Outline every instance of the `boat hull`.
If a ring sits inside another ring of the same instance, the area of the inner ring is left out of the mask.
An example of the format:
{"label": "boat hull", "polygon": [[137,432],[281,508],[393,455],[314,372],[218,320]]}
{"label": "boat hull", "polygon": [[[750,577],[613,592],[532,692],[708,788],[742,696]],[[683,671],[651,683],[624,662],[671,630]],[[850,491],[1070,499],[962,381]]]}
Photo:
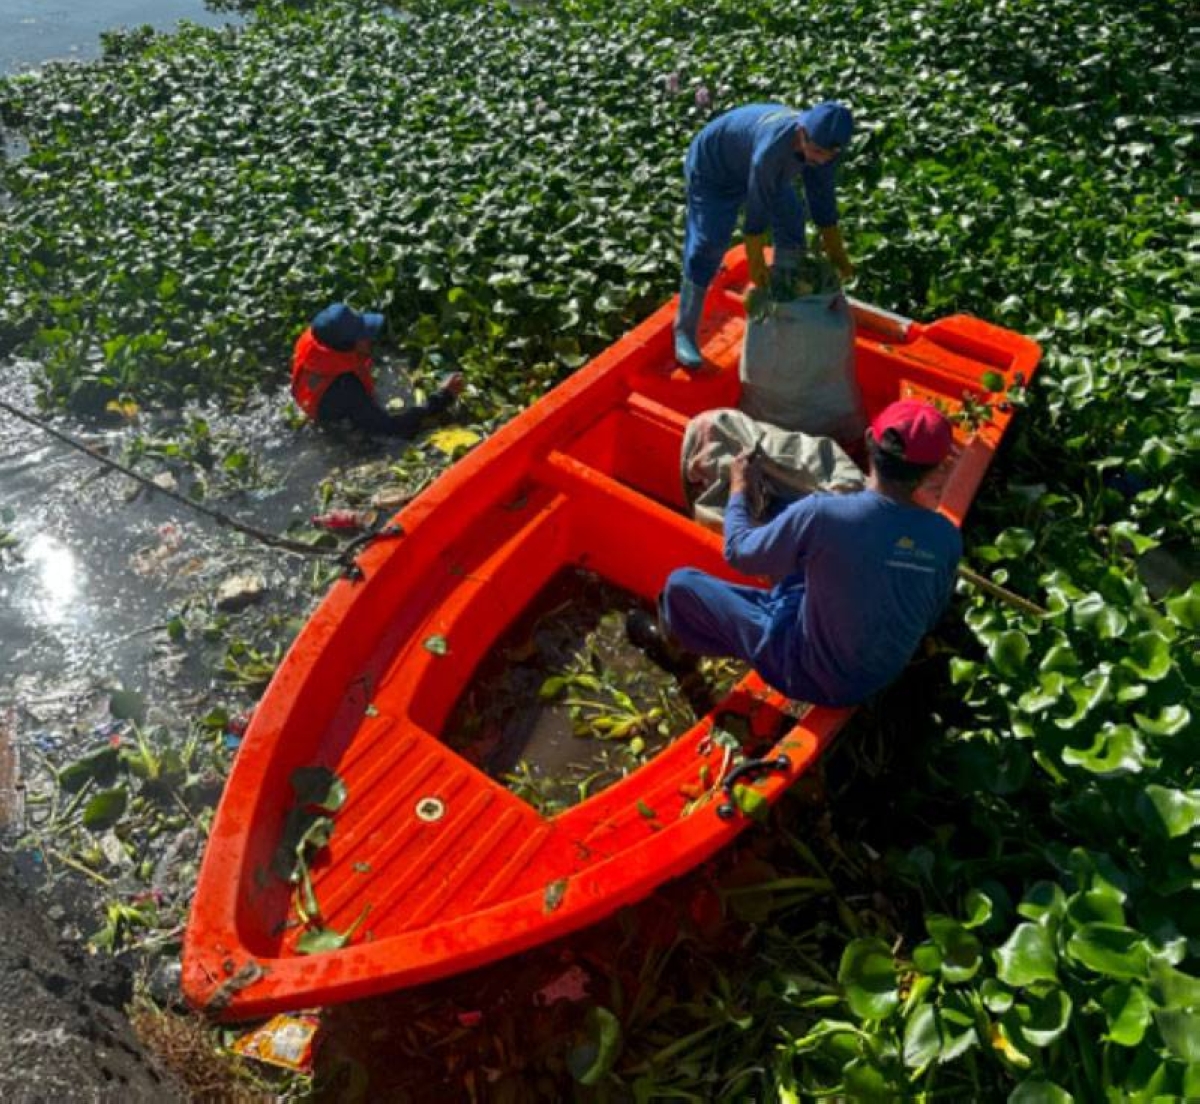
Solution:
{"label": "boat hull", "polygon": [[[583,568],[646,602],[654,599],[670,570],[686,564],[739,580],[723,560],[719,537],[688,518],[679,477],[680,444],[688,419],[704,410],[737,405],[746,275],[745,254],[735,249],[710,292],[701,338],[708,363],[691,376],[674,365],[669,303],[455,465],[393,519],[403,535],[374,542],[359,557],[360,578],[336,583],[294,643],[253,716],[214,820],[185,937],[182,988],[194,1005],[229,1019],[359,998],[461,972],[592,924],[702,862],[746,828],[745,816],[719,814],[731,756],[713,731],[721,716],[742,715],[749,740],[787,768],[764,773],[748,783],[770,803],[811,766],[852,711],[796,705],[749,675],[718,706],[631,775],[563,813],[545,816],[446,746],[446,726],[461,695],[502,634],[562,569]],[[997,372],[1010,385],[1029,381],[1040,355],[1034,342],[964,315],[921,325],[857,304],[856,367],[868,412],[907,395],[934,397],[953,409],[967,395],[983,401],[982,373]],[[312,863],[313,890],[326,928],[356,932],[344,948],[300,954],[294,885],[275,873],[274,859],[294,797],[289,780],[298,768],[323,766],[344,781],[349,798],[333,815],[334,834]],[[960,524],[1013,413],[996,403],[989,419],[968,437],[957,431],[953,455],[921,488],[922,501]]]}

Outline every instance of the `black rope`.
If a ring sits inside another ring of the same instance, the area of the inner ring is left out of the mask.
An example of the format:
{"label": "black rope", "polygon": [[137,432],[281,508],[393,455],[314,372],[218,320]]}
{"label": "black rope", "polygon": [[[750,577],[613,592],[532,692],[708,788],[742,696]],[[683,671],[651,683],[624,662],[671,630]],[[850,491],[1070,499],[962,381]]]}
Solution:
{"label": "black rope", "polygon": [[344,548],[335,549],[319,548],[307,543],[278,535],[257,528],[160,485],[151,479],[104,455],[94,448],[53,427],[43,420],[0,399],[0,408],[17,418],[40,429],[93,460],[132,479],[156,493],[164,495],[180,504],[209,517],[220,525],[234,529],[265,545],[298,555],[335,559],[342,567],[347,577],[358,578],[363,574],[353,559],[360,549],[377,537],[397,537],[403,535],[403,528],[397,525],[387,525],[378,530],[364,533],[352,541]]}

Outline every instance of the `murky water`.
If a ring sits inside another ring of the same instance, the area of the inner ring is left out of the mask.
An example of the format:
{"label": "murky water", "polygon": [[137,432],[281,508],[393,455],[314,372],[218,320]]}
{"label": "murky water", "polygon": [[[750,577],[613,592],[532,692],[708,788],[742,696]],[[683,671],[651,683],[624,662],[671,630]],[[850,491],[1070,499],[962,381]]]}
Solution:
{"label": "murky water", "polygon": [[[147,704],[145,729],[156,743],[182,744],[194,722],[215,707],[233,714],[252,707],[263,685],[225,677],[221,667],[231,643],[244,641],[260,651],[269,667],[322,594],[333,570],[326,563],[266,546],[129,479],[0,409],[0,717],[2,734],[16,746],[20,782],[32,796],[54,786],[49,767],[61,767],[104,746],[114,735],[109,699],[115,689],[130,689]],[[184,417],[204,416],[214,436],[238,442],[252,458],[253,478],[245,489],[218,487],[203,499],[205,505],[268,533],[313,532],[303,523],[322,506],[319,487],[326,478],[339,486],[388,481],[389,460],[403,452],[404,444],[341,438],[290,424],[286,387],[268,390],[237,414],[191,409]],[[53,427],[120,460],[131,438],[155,433],[152,415],[133,426],[108,427],[49,414]],[[35,365],[20,361],[0,365],[7,383],[4,401],[26,412],[36,412]],[[262,597],[239,611],[218,609],[218,588],[235,576],[261,579]],[[181,491],[200,468],[148,456],[135,466],[145,476],[176,474]],[[184,634],[170,632],[172,623],[188,625]]]}
{"label": "murky water", "polygon": [[90,59],[100,55],[100,34],[105,31],[149,25],[160,31],[172,31],[181,19],[212,27],[237,22],[237,17],[208,10],[202,0],[74,0],[70,2],[47,0],[0,0],[0,75],[35,68],[49,61]]}
{"label": "murky water", "polygon": [[[8,539],[0,581],[0,687],[11,686],[22,674],[55,675],[68,679],[84,673],[118,683],[142,680],[149,670],[166,622],[187,602],[211,601],[217,583],[232,572],[262,574],[269,590],[290,594],[299,558],[256,542],[167,497],[148,490],[0,410],[0,514]],[[389,456],[389,446],[372,441],[351,441],[289,426],[284,416],[290,401],[284,389],[263,394],[237,415],[201,410],[213,433],[242,444],[253,458],[255,473],[252,488],[203,499],[205,505],[267,532],[281,532],[316,509],[318,483],[339,468]],[[119,460],[129,439],[148,427],[105,429],[59,417],[48,417],[55,428]],[[5,400],[28,412],[36,411],[32,364],[18,361],[3,368],[11,387]],[[147,459],[136,468],[147,476],[188,470],[188,466]]]}

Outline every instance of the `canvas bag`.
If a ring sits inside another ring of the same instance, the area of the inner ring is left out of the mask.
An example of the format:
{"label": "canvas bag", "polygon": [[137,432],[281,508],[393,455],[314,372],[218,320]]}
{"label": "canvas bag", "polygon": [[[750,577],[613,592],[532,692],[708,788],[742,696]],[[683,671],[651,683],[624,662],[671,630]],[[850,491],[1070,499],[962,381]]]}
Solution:
{"label": "canvas bag", "polygon": [[752,516],[759,519],[786,503],[817,490],[844,491],[861,489],[866,483],[862,470],[832,439],[790,431],[753,419],[740,410],[726,408],[706,411],[692,418],[686,427],[681,452],[681,474],[684,496],[694,518],[709,528],[720,531],[729,497],[729,466],[735,457],[758,447],[766,462],[750,464],[747,493]]}
{"label": "canvas bag", "polygon": [[834,277],[831,282],[810,260],[812,278],[801,277],[800,290],[809,289],[811,293],[790,297],[773,283],[770,294],[757,289],[748,301],[748,317],[739,371],[742,387],[739,408],[755,419],[809,435],[833,437],[844,444],[857,444],[866,429],[866,419],[854,367],[854,317]]}

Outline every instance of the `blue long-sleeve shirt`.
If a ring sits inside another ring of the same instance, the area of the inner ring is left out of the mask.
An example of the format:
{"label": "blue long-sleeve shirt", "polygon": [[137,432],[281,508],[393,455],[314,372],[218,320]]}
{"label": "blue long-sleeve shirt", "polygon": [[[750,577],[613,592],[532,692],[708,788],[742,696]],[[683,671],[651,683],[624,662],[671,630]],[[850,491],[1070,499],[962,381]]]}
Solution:
{"label": "blue long-sleeve shirt", "polygon": [[804,245],[804,212],[794,186],[795,177],[800,176],[810,216],[818,227],[835,226],[838,220],[835,186],[836,157],[824,165],[807,164],[794,148],[795,133],[801,124],[801,113],[777,103],[747,105],[732,109],[708,123],[691,142],[685,166],[690,182],[704,192],[744,203],[744,230],[747,235],[761,234],[770,227],[777,247],[794,248]]}
{"label": "blue long-sleeve shirt", "polygon": [[863,700],[898,676],[926,634],[936,623],[950,596],[962,547],[960,532],[947,518],[925,508],[899,503],[870,490],[845,495],[813,494],[800,500],[763,525],[753,523],[743,493],[732,496],[724,516],[725,556],[731,565],[748,574],[768,576],[775,583],[768,601],[770,623],[754,664],[766,678],[799,699],[846,705]]}

